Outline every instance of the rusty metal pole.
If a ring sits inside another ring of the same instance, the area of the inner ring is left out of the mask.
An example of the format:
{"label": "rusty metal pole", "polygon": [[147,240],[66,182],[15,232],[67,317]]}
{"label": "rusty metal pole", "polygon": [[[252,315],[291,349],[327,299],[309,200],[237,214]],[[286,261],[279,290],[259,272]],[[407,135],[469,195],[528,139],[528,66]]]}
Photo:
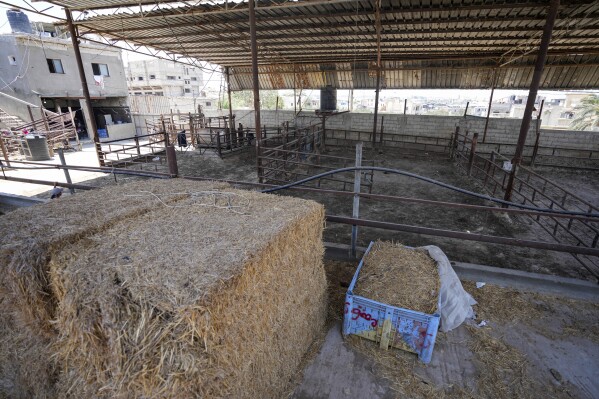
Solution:
{"label": "rusty metal pole", "polygon": [[469,107],[469,100],[466,105],[463,117],[465,118],[467,116],[467,112]]}
{"label": "rusty metal pole", "polygon": [[375,0],[375,20],[377,40],[377,50],[376,73],[376,81],[375,102],[374,117],[372,139],[372,147],[374,151],[376,143],[377,126],[380,85],[381,75],[381,27],[380,14],[381,0]]}
{"label": "rusty metal pole", "polygon": [[560,3],[560,0],[551,0],[536,62],[533,76],[521,125],[520,132],[516,148],[514,157],[512,161],[512,169],[509,178],[504,198],[507,201],[511,201],[511,198],[518,166],[521,164],[523,151],[537,95],[550,42],[553,28],[557,15]]}
{"label": "rusty metal pole", "polygon": [[168,163],[169,174],[173,177],[177,177],[178,175],[178,165],[177,163],[175,147],[171,145],[170,145],[166,147],[167,165]]}
{"label": "rusty metal pole", "polygon": [[293,64],[293,87],[294,105],[294,115],[298,114],[297,113],[297,107],[296,88],[296,73],[295,64]]}
{"label": "rusty metal pole", "polygon": [[478,133],[474,133],[471,143],[471,147],[469,156],[468,169],[468,176],[471,176],[474,160],[478,138]]}
{"label": "rusty metal pole", "polygon": [[486,143],[486,139],[489,121],[492,105],[492,104],[496,82],[495,77],[496,79],[496,70],[494,70],[494,74],[493,74],[491,91],[489,101],[487,113],[485,123],[483,134],[482,143]]}
{"label": "rusty metal pole", "polygon": [[227,82],[227,90],[229,106],[229,117],[228,130],[229,142],[232,149],[234,145],[235,131],[232,104],[231,90],[230,77],[230,68],[225,66],[225,70]]}
{"label": "rusty metal pole", "polygon": [[71,13],[69,9],[65,9],[67,24],[70,33],[76,60],[84,98],[86,110],[89,115],[89,120],[90,124],[89,128],[93,135],[93,140],[96,145],[96,152],[100,166],[104,166],[104,160],[100,151],[98,151],[99,137],[91,103],[91,97],[89,92],[87,80],[86,78],[79,46],[78,38],[72,19]]}
{"label": "rusty metal pole", "polygon": [[540,128],[542,111],[544,106],[544,100],[542,100],[540,106],[537,117],[536,133],[535,142],[532,155],[531,158],[531,166],[534,166],[538,152],[538,149],[540,141]]}
{"label": "rusty metal pole", "polygon": [[260,97],[259,86],[258,63],[258,50],[256,36],[256,25],[255,4],[255,0],[248,0],[250,32],[251,46],[252,70],[253,96],[255,118],[256,146],[257,173],[260,183],[263,183],[261,159],[261,141],[262,137],[260,115]]}

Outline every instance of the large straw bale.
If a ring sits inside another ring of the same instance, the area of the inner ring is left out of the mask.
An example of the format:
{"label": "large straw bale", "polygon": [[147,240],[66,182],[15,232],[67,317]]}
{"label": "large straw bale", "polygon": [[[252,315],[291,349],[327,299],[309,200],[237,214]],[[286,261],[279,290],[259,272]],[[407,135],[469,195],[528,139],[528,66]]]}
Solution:
{"label": "large straw bale", "polygon": [[115,202],[136,203],[129,211],[116,207],[111,215],[122,213],[99,226],[91,223],[80,228],[81,232],[49,247],[40,263],[48,299],[49,350],[57,373],[56,395],[60,397],[151,398],[224,397],[278,397],[285,388],[311,341],[322,326],[326,309],[326,284],[322,260],[323,208],[314,202],[238,190],[210,183],[169,182],[150,187],[137,185],[116,193],[102,193],[90,200],[97,208]]}
{"label": "large straw bale", "polygon": [[[165,189],[161,181],[148,181],[131,184],[125,187],[104,189],[100,195],[96,192],[84,192],[39,206],[19,209],[0,217],[0,301],[1,305],[0,328],[0,394],[12,398],[54,398],[53,385],[57,375],[47,347],[57,332],[51,322],[55,316],[56,301],[49,286],[48,263],[52,254],[70,242],[74,242],[87,235],[100,232],[118,220],[134,217],[156,208],[156,201],[148,197],[126,197],[147,189],[159,193]],[[168,202],[183,199],[187,195],[169,196]],[[182,182],[187,189],[194,186],[191,182]]]}

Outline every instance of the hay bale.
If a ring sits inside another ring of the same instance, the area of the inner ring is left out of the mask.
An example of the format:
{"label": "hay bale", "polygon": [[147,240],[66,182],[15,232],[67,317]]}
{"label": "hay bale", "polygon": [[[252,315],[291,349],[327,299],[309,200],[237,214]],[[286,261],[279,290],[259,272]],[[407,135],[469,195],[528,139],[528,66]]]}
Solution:
{"label": "hay bale", "polygon": [[431,258],[426,250],[408,248],[398,243],[376,241],[365,259],[354,290],[355,294],[389,305],[430,314],[436,313],[437,309],[440,286],[440,279],[436,262]]}
{"label": "hay bale", "polygon": [[50,302],[48,314],[54,315],[48,341],[59,372],[56,390],[59,397],[277,397],[282,393],[314,336],[322,327],[326,310],[326,281],[322,264],[323,247],[321,239],[324,213],[322,207],[314,202],[237,190],[218,184],[170,181],[131,185],[119,193],[98,192],[86,199],[96,207],[116,201],[127,205],[131,200],[137,205],[114,212],[121,214],[98,226],[93,223],[78,227],[76,236],[54,244],[46,254],[46,262],[40,262]]}
{"label": "hay bale", "polygon": [[[58,375],[48,348],[57,331],[51,322],[55,317],[56,301],[49,284],[48,265],[51,255],[70,242],[74,242],[87,235],[100,232],[117,221],[150,211],[157,206],[155,199],[144,197],[125,197],[138,193],[141,189],[159,192],[172,192],[157,180],[135,183],[123,188],[106,188],[100,195],[96,192],[85,192],[40,206],[18,209],[0,218],[0,268],[0,298],[3,310],[0,322],[0,394],[12,398],[56,398],[53,388]],[[186,197],[180,194],[167,200],[174,201]],[[193,184],[187,183],[186,187],[191,188]]]}

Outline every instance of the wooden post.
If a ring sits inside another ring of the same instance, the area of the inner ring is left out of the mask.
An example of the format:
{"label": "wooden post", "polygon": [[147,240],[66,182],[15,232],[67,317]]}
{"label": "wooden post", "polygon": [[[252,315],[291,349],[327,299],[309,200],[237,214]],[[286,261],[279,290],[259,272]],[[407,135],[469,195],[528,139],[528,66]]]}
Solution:
{"label": "wooden post", "polygon": [[384,126],[384,114],[381,118],[381,126],[379,138],[379,142],[381,143],[381,146],[383,142]]}
{"label": "wooden post", "polygon": [[[61,165],[65,167],[63,170],[65,175],[66,181],[71,186],[72,182],[69,171],[66,167],[67,166],[65,158],[63,149],[59,147],[58,152],[59,157],[61,164]],[[75,194],[75,189],[72,187],[70,187],[70,192],[71,194]]]}
{"label": "wooden post", "polygon": [[27,107],[28,111],[31,121],[33,124],[34,129],[37,130],[37,124],[32,112],[31,106],[28,105]]}
{"label": "wooden post", "polygon": [[177,177],[178,175],[178,167],[177,163],[175,147],[170,145],[166,147],[167,162],[169,170],[169,174],[173,177]]}
{"label": "wooden post", "polygon": [[[354,192],[353,201],[352,218],[356,219],[359,218],[359,208],[360,198],[359,194],[361,189],[361,170],[356,170],[354,174]],[[356,251],[358,232],[358,225],[352,225],[351,238],[350,254],[349,254],[351,258],[356,258]],[[362,163],[362,151],[363,143],[361,142],[356,145],[355,164],[356,167],[361,167]]]}
{"label": "wooden post", "polygon": [[139,155],[141,155],[139,140],[140,139],[136,136],[135,135],[134,139],[136,147],[137,153]]}
{"label": "wooden post", "polygon": [[468,176],[471,176],[474,160],[476,149],[477,142],[478,138],[478,133],[474,133],[471,143],[471,147],[469,156],[468,171]]}
{"label": "wooden post", "polygon": [[462,116],[466,117],[467,116],[467,112],[469,107],[469,102],[468,101],[465,108],[464,115]]}
{"label": "wooden post", "polygon": [[50,130],[46,115],[45,114],[43,106],[42,108],[41,106],[40,110],[42,118],[46,131],[48,131]]}
{"label": "wooden post", "polygon": [[76,124],[74,118],[74,114],[70,106],[69,105],[68,109],[72,125],[72,126],[75,131],[75,135],[77,146],[80,152],[82,149],[82,145],[81,145],[77,130]]}
{"label": "wooden post", "polygon": [[7,150],[4,139],[1,135],[0,138],[0,148],[2,152],[2,154],[6,163],[6,166],[10,167],[10,163]]}
{"label": "wooden post", "polygon": [[407,111],[407,97],[404,101],[404,110],[403,114],[406,115]]}

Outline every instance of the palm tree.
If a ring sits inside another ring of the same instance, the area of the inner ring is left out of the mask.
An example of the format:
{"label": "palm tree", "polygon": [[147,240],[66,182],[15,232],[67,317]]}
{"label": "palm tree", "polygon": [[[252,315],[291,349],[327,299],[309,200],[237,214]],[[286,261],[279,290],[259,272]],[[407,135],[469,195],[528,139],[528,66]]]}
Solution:
{"label": "palm tree", "polygon": [[569,126],[575,130],[583,130],[599,126],[599,95],[589,95],[581,100],[581,103],[574,108],[575,117]]}

